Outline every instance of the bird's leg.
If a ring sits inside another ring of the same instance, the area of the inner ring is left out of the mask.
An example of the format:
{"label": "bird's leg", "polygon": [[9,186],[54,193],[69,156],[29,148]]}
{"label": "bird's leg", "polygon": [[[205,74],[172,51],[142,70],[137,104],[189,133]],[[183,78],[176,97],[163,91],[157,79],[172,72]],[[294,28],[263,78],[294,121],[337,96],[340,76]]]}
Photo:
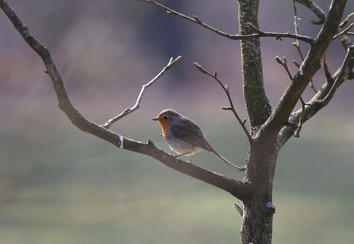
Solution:
{"label": "bird's leg", "polygon": [[188,162],[188,163],[192,163],[192,161],[195,155],[196,155],[196,151],[195,154],[194,152],[191,158]]}
{"label": "bird's leg", "polygon": [[[188,155],[191,153],[187,152],[189,153],[184,153],[176,155],[174,155],[175,159],[177,159],[181,156]],[[189,163],[191,163],[196,153],[193,153],[192,157],[191,158],[188,162]]]}

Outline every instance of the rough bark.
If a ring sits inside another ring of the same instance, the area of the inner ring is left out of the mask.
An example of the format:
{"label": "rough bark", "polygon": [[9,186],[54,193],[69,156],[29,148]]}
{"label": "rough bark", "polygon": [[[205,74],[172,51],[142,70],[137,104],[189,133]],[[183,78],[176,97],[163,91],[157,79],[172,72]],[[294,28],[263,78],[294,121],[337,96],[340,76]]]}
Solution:
{"label": "rough bark", "polygon": [[[251,145],[248,159],[246,176],[252,186],[252,197],[244,202],[244,209],[243,222],[241,232],[241,237],[242,243],[271,243],[272,237],[272,225],[274,210],[272,203],[272,190],[274,169],[277,152],[273,151],[271,146],[267,148],[255,140]],[[258,127],[262,125],[270,115],[271,109],[269,102],[264,89],[261,50],[260,42],[259,38],[248,40],[241,40],[241,50],[243,89],[247,109],[250,120],[251,127]],[[249,22],[258,29],[258,10],[259,0],[248,1],[240,0],[238,2],[239,24],[240,34],[245,35],[252,34],[252,30],[247,26]]]}
{"label": "rough bark", "polygon": [[272,202],[273,178],[274,176],[275,166],[278,154],[278,148],[276,143],[267,148],[263,144],[256,141],[251,146],[248,161],[247,177],[252,187],[252,196],[244,202],[244,211],[241,235],[242,243],[272,243],[272,234],[273,216],[275,212],[275,208]]}
{"label": "rough bark", "polygon": [[[242,75],[243,83],[243,91],[250,121],[251,127],[256,127],[262,125],[270,115],[271,111],[271,107],[265,92],[263,82],[263,74],[261,52],[260,42],[259,38],[252,38],[254,39],[242,40],[240,41],[241,49]],[[246,35],[253,34],[252,29],[248,27],[247,23],[250,23],[258,29],[258,10],[259,0],[246,1],[244,0],[238,0],[239,31],[241,35]]]}
{"label": "rough bark", "polygon": [[[272,113],[264,88],[262,72],[262,65],[259,39],[257,38],[250,40],[241,40],[241,52],[244,93],[246,104],[251,125],[254,129],[253,140],[250,144],[250,149],[247,164],[246,179],[250,183],[252,191],[250,198],[243,201],[244,205],[243,220],[241,235],[242,243],[272,243],[272,231],[273,215],[276,211],[272,201],[273,180],[278,153],[281,147],[291,135],[292,128],[285,133],[284,129],[278,137],[281,128],[285,128],[291,113],[304,90],[320,66],[320,61],[324,53],[337,31],[346,2],[345,0],[333,0],[326,19],[321,30],[315,40],[312,44],[306,57],[299,70],[284,93],[281,99]],[[239,5],[239,23],[240,33],[245,35],[250,34],[250,28],[247,28],[249,22],[258,29],[258,0],[248,1],[238,0]],[[314,111],[319,111],[322,107],[326,105],[325,101],[317,101],[330,92],[334,82],[331,85],[327,84],[308,106],[307,111],[304,116],[312,116]],[[302,113],[299,112],[297,117],[298,121]],[[320,96],[321,92],[325,93]]]}

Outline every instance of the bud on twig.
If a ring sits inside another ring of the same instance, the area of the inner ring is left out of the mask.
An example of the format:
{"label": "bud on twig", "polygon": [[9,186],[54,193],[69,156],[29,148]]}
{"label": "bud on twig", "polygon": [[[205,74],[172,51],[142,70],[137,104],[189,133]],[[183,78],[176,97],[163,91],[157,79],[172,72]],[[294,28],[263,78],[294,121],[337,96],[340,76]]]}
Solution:
{"label": "bud on twig", "polygon": [[283,65],[283,63],[280,57],[278,56],[276,56],[275,59],[279,64]]}

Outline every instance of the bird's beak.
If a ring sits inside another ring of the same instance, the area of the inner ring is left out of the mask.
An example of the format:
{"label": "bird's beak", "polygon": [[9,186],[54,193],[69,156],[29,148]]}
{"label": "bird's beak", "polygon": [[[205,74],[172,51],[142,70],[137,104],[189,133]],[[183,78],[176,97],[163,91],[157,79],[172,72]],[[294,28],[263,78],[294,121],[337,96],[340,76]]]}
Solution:
{"label": "bird's beak", "polygon": [[152,118],[152,120],[157,121],[160,119],[157,117],[154,118]]}

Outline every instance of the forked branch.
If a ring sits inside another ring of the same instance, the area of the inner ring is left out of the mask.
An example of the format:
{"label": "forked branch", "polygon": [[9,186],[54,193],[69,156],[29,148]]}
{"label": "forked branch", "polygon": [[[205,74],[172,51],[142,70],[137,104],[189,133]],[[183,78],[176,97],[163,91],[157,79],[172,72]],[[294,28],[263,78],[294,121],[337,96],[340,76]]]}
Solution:
{"label": "forked branch", "polygon": [[[299,98],[299,99],[301,103],[302,107],[301,114],[301,116],[298,123],[296,124],[297,128],[296,133],[294,133],[294,137],[300,137],[300,132],[301,132],[304,121],[305,111],[305,106],[307,105],[304,101],[301,95]],[[276,56],[276,58],[275,58],[278,63],[283,66],[283,67],[286,71],[289,77],[290,81],[293,81],[293,77],[291,74],[287,64],[287,60],[286,57],[284,57],[281,59],[280,57]]]}
{"label": "forked branch", "polygon": [[201,21],[197,16],[193,16],[191,17],[184,14],[180,13],[161,4],[153,0],[138,0],[140,1],[148,3],[156,6],[166,11],[168,14],[175,15],[189,21],[201,26],[219,35],[227,38],[233,40],[244,40],[262,37],[274,37],[278,39],[285,38],[289,38],[298,39],[307,43],[311,44],[315,41],[312,38],[305,36],[288,33],[282,33],[264,32],[259,30],[253,26],[248,26],[251,28],[256,32],[255,34],[245,35],[233,35],[219,30]]}
{"label": "forked branch", "polygon": [[196,62],[194,62],[193,65],[200,71],[205,74],[206,74],[211,77],[214,78],[223,89],[227,96],[230,104],[230,107],[223,107],[224,110],[231,110],[235,116],[237,120],[241,126],[246,135],[248,139],[249,143],[253,143],[253,140],[245,125],[246,119],[243,120],[243,122],[237,113],[235,108],[227,85],[224,85],[217,77],[217,72],[214,72],[214,74],[212,74],[206,70],[199,64]]}
{"label": "forked branch", "polygon": [[182,59],[182,56],[179,56],[175,59],[171,58],[166,66],[161,70],[159,74],[155,76],[152,80],[142,86],[141,90],[134,106],[130,108],[125,109],[123,112],[107,121],[104,125],[101,125],[105,128],[108,129],[112,124],[126,116],[131,113],[140,108],[140,104],[145,91],[145,90],[151,86],[161,77],[171,68]]}
{"label": "forked branch", "polygon": [[335,39],[340,36],[347,34],[351,34],[347,32],[349,32],[354,26],[354,23],[351,23],[350,25],[339,33],[334,36],[333,39]]}
{"label": "forked branch", "polygon": [[318,112],[329,103],[337,89],[345,80],[351,79],[352,69],[351,62],[354,61],[350,58],[354,51],[354,45],[352,45],[351,48],[348,48],[347,53],[341,67],[337,70],[333,76],[329,72],[327,67],[326,58],[324,54],[323,61],[323,65],[325,70],[327,82],[323,86],[315,96],[308,102],[306,107],[302,106],[302,109],[292,113],[289,119],[290,125],[296,124],[296,126],[284,126],[278,135],[278,144],[281,148],[285,143],[292,135],[296,134],[299,128],[298,124],[302,124],[309,119]]}
{"label": "forked branch", "polygon": [[326,15],[324,11],[314,2],[310,0],[294,0],[297,2],[304,5],[305,6],[311,10],[319,19],[318,21],[311,20],[311,23],[319,25],[323,24],[325,21],[327,16]]}
{"label": "forked branch", "polygon": [[[263,125],[258,133],[264,140],[273,140],[278,134],[280,130],[288,120],[289,116],[307,85],[317,71],[320,66],[320,61],[329,44],[331,43],[336,31],[337,30],[346,4],[346,0],[333,0],[327,16],[327,18],[322,28],[318,34],[315,41],[308,52],[299,70],[283,94],[277,105],[268,119]],[[330,32],[327,30],[333,30]]]}
{"label": "forked branch", "polygon": [[[298,34],[299,28],[299,26],[301,18],[298,17],[296,3],[295,5],[295,0],[293,0],[292,3],[293,3],[294,21],[294,28],[295,34]],[[304,61],[304,57],[302,53],[301,46],[299,40],[294,40],[296,41],[292,43],[295,47],[297,50],[302,60],[303,61]],[[315,93],[317,93],[317,89],[314,87],[313,82],[314,81],[310,80],[309,85]],[[297,67],[300,68],[300,67],[301,66]]]}
{"label": "forked branch", "polygon": [[[353,32],[349,32],[350,28],[352,28],[352,24],[348,27],[346,29],[346,25],[348,25],[354,18],[354,12],[352,12],[346,17],[344,21],[340,24],[338,29],[338,33],[344,33],[340,35],[337,34],[336,37],[338,37],[343,47],[346,49],[353,44],[352,38],[351,40],[348,36],[349,35],[354,35],[354,33]],[[349,29],[348,30],[348,31],[345,30]]]}
{"label": "forked branch", "polygon": [[243,35],[239,37],[243,37],[249,36],[256,37],[274,37],[277,39],[285,38],[289,38],[298,40],[303,41],[310,44],[313,44],[314,40],[314,39],[307,36],[299,35],[300,34],[284,33],[270,32],[266,32],[262,31],[257,28],[251,23],[250,24],[248,21],[247,26],[255,32],[257,36],[251,35]]}
{"label": "forked branch", "polygon": [[339,86],[346,80],[347,80],[349,75],[352,71],[353,70],[347,70],[350,69],[354,68],[349,66],[350,62],[352,62],[352,56],[354,52],[354,44],[347,49],[347,52],[344,60],[339,70],[339,73],[334,82],[330,90],[326,96],[322,99],[317,101],[319,103],[323,104],[324,106],[328,104],[331,99]]}

